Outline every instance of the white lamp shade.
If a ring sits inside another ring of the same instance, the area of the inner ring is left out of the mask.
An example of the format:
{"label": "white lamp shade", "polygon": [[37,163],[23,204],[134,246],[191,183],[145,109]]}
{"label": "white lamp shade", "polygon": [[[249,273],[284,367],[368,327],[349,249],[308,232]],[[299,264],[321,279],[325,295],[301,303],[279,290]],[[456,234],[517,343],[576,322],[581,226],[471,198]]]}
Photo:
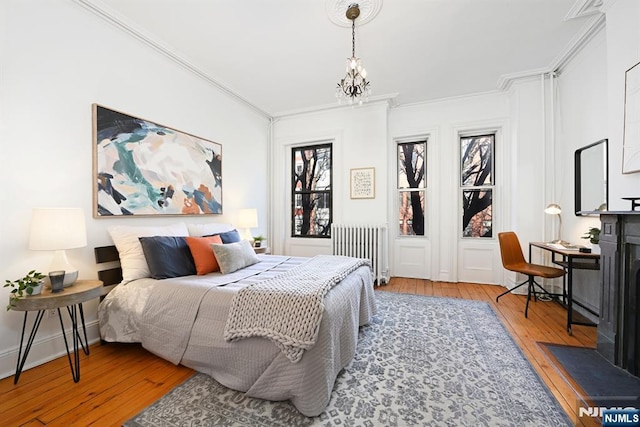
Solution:
{"label": "white lamp shade", "polygon": [[241,209],[238,215],[237,226],[240,228],[254,228],[258,227],[257,209]]}
{"label": "white lamp shade", "polygon": [[548,214],[558,215],[562,212],[561,208],[558,204],[552,203],[545,208],[544,212]]}
{"label": "white lamp shade", "polygon": [[87,245],[86,229],[84,211],[79,208],[33,208],[29,244],[30,250],[40,250],[55,251],[49,271],[56,271],[61,270],[65,271],[63,286],[68,286],[74,283],[78,275],[78,270],[69,263],[65,250],[75,248],[83,247]]}
{"label": "white lamp shade", "polygon": [[83,247],[87,245],[87,241],[84,211],[79,208],[33,208],[30,233],[29,248],[32,250],[62,250]]}

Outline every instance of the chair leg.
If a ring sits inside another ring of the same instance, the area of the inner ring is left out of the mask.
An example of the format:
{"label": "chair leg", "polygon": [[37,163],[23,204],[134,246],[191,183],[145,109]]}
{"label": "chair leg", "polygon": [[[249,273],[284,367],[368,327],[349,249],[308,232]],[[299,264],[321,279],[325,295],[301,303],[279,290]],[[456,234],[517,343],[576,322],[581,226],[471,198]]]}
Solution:
{"label": "chair leg", "polygon": [[525,309],[525,318],[528,318],[528,309],[531,296],[533,293],[534,301],[536,301],[535,290],[534,286],[535,280],[534,282],[533,276],[529,276],[528,280],[524,283],[527,283],[528,285],[527,297]]}
{"label": "chair leg", "polygon": [[498,302],[499,298],[522,286],[526,284],[528,284],[528,280],[527,280],[510,289],[507,290],[496,297],[496,302]]}

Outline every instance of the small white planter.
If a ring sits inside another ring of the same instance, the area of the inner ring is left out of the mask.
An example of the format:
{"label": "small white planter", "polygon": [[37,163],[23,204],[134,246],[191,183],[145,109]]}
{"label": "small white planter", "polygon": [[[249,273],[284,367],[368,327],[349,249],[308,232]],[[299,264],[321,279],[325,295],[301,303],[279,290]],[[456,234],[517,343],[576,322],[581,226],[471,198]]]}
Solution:
{"label": "small white planter", "polygon": [[42,281],[40,281],[39,285],[33,287],[33,292],[32,290],[31,296],[41,294],[44,286],[44,282]]}

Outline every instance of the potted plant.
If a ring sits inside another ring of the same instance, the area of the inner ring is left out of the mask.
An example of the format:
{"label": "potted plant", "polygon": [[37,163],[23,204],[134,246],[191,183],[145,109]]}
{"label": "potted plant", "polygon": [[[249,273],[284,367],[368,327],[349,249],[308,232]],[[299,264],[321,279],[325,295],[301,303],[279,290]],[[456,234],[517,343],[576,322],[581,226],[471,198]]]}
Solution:
{"label": "potted plant", "polygon": [[254,242],[254,247],[261,247],[262,243],[265,239],[262,235],[258,235],[253,238]]}
{"label": "potted plant", "polygon": [[599,238],[601,230],[599,228],[595,227],[590,227],[587,232],[584,236],[581,237],[584,239],[588,239],[591,244],[597,245],[599,242]]}
{"label": "potted plant", "polygon": [[15,302],[26,295],[36,295],[42,293],[43,284],[43,280],[46,276],[34,270],[32,270],[23,277],[14,281],[6,280],[4,287],[11,287],[13,288],[10,293],[10,302],[6,309],[9,310],[15,306]]}

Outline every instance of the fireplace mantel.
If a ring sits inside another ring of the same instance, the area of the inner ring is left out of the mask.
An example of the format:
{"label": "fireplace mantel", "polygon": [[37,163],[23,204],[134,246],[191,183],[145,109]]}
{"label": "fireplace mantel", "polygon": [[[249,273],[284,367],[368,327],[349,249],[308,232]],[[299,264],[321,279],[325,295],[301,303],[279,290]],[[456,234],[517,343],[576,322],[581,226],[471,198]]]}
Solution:
{"label": "fireplace mantel", "polygon": [[601,282],[602,286],[600,316],[598,327],[597,350],[610,362],[636,376],[640,376],[640,293],[638,289],[640,280],[640,212],[608,212],[600,215],[602,225],[600,237],[601,259]]}

